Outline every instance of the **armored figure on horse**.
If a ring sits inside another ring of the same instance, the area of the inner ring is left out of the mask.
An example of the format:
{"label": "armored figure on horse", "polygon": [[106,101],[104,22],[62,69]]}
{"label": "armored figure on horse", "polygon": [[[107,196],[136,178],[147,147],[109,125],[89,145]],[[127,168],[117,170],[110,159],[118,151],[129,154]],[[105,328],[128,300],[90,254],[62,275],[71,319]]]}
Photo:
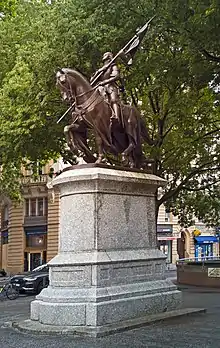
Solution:
{"label": "armored figure on horse", "polygon": [[[70,124],[64,128],[67,143],[72,153],[79,155],[79,151],[87,163],[95,162],[102,163],[104,159],[104,154],[110,154],[119,157],[121,154],[121,161],[124,166],[128,166],[132,168],[146,168],[147,161],[142,151],[142,140],[146,141],[150,145],[154,144],[142,119],[141,119],[139,111],[133,106],[125,104],[120,101],[119,90],[117,82],[120,78],[120,74],[115,59],[121,52],[115,58],[111,52],[106,52],[103,57],[104,66],[92,76],[90,83],[82,74],[75,70],[66,68],[59,69],[56,75],[56,83],[61,93],[63,100],[68,102],[72,106],[67,110],[71,110],[72,119]],[[137,48],[140,42],[140,36],[147,30],[148,22],[144,27],[140,29],[138,33],[128,44],[131,42],[130,48],[127,52]],[[96,158],[88,145],[88,131],[90,128],[94,134],[98,155]]]}

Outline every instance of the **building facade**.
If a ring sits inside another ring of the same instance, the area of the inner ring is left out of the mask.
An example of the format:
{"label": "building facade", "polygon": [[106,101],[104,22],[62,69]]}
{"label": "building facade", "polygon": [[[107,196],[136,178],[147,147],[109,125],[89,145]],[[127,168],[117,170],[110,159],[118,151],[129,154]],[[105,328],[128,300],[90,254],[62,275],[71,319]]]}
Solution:
{"label": "building facade", "polygon": [[[178,259],[185,258],[197,258],[199,259],[205,257],[219,256],[219,237],[217,237],[214,229],[208,228],[201,222],[195,219],[195,225],[187,228],[182,228],[178,223],[178,218],[174,216],[170,213],[167,213],[164,206],[162,205],[159,210],[157,225],[157,233],[158,247],[167,257],[167,264],[175,264]],[[199,231],[199,236],[195,236],[195,231]]]}
{"label": "building facade", "polygon": [[1,233],[0,256],[0,267],[6,270],[9,274],[20,272],[29,271],[38,266],[47,262],[57,254],[58,246],[59,218],[59,194],[47,188],[47,183],[51,180],[47,174],[40,174],[36,181],[30,176],[24,177],[23,184],[23,198],[22,202],[14,204],[6,198],[1,201]]}
{"label": "building facade", "polygon": [[[23,189],[23,199],[21,203],[14,204],[5,197],[1,202],[0,227],[1,225],[0,252],[0,269],[4,269],[10,274],[32,270],[34,268],[49,261],[57,254],[58,248],[59,222],[59,193],[50,188],[50,184],[51,179],[48,174],[52,165],[54,172],[58,172],[64,168],[62,161],[59,161],[55,164],[49,163],[39,174],[36,180],[32,177],[30,172],[26,172],[22,181]],[[178,223],[178,219],[171,214],[166,212],[165,207],[161,206],[159,210],[157,228],[157,233],[158,247],[167,257],[167,264],[174,264],[180,258],[191,258],[208,253],[214,255],[219,255],[219,241],[214,235],[214,230],[209,230],[202,224],[198,222],[193,226],[187,229],[182,229]],[[194,236],[194,229],[199,229],[201,232],[201,238]]]}

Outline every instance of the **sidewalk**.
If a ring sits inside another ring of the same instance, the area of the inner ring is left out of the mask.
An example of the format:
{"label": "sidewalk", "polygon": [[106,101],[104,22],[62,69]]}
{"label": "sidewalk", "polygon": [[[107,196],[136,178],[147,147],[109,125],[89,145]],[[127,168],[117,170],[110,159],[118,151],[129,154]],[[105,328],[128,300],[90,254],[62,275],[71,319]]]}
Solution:
{"label": "sidewalk", "polygon": [[[200,288],[192,292],[189,288],[184,288],[183,295],[184,307],[207,307],[207,314],[202,314],[193,316],[171,319],[167,321],[155,323],[152,325],[129,331],[122,332],[109,336],[98,339],[66,336],[52,336],[24,334],[15,330],[10,327],[10,320],[17,320],[24,319],[29,317],[29,305],[33,297],[29,298],[22,297],[14,301],[6,301],[0,305],[0,317],[2,324],[0,328],[0,347],[7,348],[38,348],[127,348],[220,348],[220,323],[219,319],[220,315],[219,293],[215,292],[203,292],[207,290]],[[6,316],[7,322],[2,321]]]}
{"label": "sidewalk", "polygon": [[166,278],[170,280],[176,284],[177,278],[177,272],[176,268],[174,269],[167,269],[165,272],[165,274]]}

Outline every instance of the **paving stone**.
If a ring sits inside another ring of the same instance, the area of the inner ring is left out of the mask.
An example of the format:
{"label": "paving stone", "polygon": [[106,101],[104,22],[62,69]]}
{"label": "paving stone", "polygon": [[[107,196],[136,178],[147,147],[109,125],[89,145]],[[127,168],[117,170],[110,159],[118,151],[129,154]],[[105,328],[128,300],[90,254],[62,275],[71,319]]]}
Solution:
{"label": "paving stone", "polygon": [[[184,289],[183,294],[184,305],[187,307],[207,307],[207,314],[177,318],[167,321],[156,323],[152,325],[141,328],[119,333],[106,337],[96,339],[92,338],[70,337],[57,337],[42,335],[20,333],[9,326],[0,328],[0,347],[7,348],[76,348],[158,348],[220,348],[220,320],[219,322],[220,310],[219,293],[213,292],[202,292],[202,289],[197,289],[197,292]],[[29,305],[31,298],[24,297],[13,301],[5,301],[0,303],[0,322],[3,326],[5,318],[8,323],[14,320],[20,316],[28,318],[29,314]]]}

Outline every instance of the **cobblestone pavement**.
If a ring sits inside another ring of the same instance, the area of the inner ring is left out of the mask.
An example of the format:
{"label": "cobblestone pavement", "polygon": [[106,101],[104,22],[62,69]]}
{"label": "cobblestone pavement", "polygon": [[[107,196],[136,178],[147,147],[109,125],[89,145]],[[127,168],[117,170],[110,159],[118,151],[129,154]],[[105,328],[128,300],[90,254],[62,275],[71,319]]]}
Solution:
{"label": "cobblestone pavement", "polygon": [[95,339],[76,337],[64,337],[36,335],[18,332],[10,327],[10,322],[28,318],[29,314],[29,305],[33,297],[21,297],[14,301],[6,301],[0,302],[0,347],[5,348],[65,348],[156,348],[220,348],[220,289],[213,291],[209,289],[189,288],[185,287],[183,291],[184,307],[207,307],[207,314],[203,314],[175,319],[170,320],[166,322],[162,322],[130,331],[115,334],[107,337]]}

